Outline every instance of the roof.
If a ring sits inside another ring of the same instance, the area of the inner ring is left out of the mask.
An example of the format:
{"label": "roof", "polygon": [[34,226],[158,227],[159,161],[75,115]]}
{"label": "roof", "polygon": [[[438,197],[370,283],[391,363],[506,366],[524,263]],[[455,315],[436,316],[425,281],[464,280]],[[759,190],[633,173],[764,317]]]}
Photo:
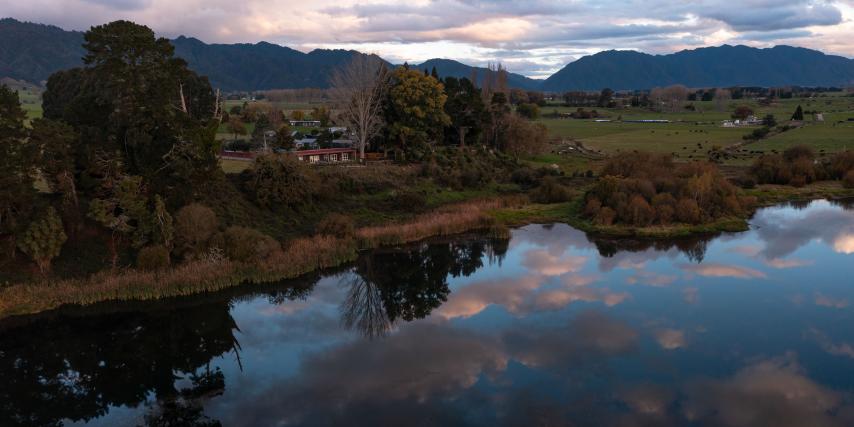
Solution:
{"label": "roof", "polygon": [[330,148],[326,149],[304,150],[291,152],[299,156],[312,155],[332,154],[345,153],[351,153],[356,151],[352,148]]}

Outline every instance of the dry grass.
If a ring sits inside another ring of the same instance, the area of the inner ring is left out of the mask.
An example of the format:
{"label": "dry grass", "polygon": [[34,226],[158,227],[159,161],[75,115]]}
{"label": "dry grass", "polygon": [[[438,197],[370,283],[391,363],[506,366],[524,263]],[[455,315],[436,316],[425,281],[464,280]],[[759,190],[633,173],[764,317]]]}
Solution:
{"label": "dry grass", "polygon": [[360,248],[367,248],[402,244],[421,240],[434,236],[444,236],[462,233],[466,231],[492,229],[497,225],[495,219],[489,212],[499,209],[524,205],[528,200],[523,196],[509,196],[504,198],[485,200],[478,200],[447,206],[430,213],[419,216],[410,222],[363,228],[357,231],[356,235]]}
{"label": "dry grass", "polygon": [[100,272],[84,279],[73,279],[13,285],[0,289],[0,318],[14,315],[36,313],[68,304],[84,305],[113,300],[147,300],[215,291],[245,283],[266,283],[300,276],[315,270],[338,266],[355,259],[359,248],[370,248],[414,242],[434,236],[446,236],[474,230],[491,230],[498,232],[503,231],[490,212],[500,209],[524,205],[528,200],[523,196],[509,196],[498,199],[473,201],[444,207],[419,217],[410,222],[361,229],[356,232],[356,239],[320,235],[292,240],[280,250],[275,251],[266,258],[255,262],[239,263],[217,256],[210,256],[203,259],[189,261],[167,270],[156,272],[127,269]]}

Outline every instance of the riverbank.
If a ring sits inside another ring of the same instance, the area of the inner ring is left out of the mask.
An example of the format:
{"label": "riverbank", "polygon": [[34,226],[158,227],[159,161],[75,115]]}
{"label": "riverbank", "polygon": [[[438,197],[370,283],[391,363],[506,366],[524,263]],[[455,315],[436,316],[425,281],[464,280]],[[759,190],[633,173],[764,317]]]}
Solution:
{"label": "riverbank", "polygon": [[[441,207],[408,221],[358,229],[353,236],[344,238],[322,235],[293,239],[265,259],[250,263],[235,262],[215,253],[160,271],[144,271],[130,268],[100,272],[83,279],[70,279],[11,285],[0,289],[0,319],[11,316],[37,313],[69,304],[85,305],[114,300],[149,300],[211,292],[245,284],[260,284],[295,278],[314,271],[343,265],[356,259],[359,251],[416,242],[433,237],[454,235],[472,231],[485,231],[497,237],[509,237],[509,228],[534,223],[565,223],[585,232],[611,237],[667,238],[703,234],[744,231],[748,229],[748,221],[755,210],[742,218],[727,218],[708,224],[641,227],[595,225],[580,215],[582,198],[577,196],[568,202],[552,204],[531,204],[523,194],[464,202]],[[800,188],[777,186],[761,186],[745,193],[757,197],[756,208],[786,202],[825,198],[834,199],[854,197],[854,189],[846,189],[834,182],[822,182]]]}
{"label": "riverbank", "polygon": [[486,231],[498,237],[509,237],[508,229],[494,217],[493,212],[521,207],[527,200],[522,196],[506,196],[487,200],[478,200],[442,207],[406,222],[358,229],[352,237],[341,238],[325,235],[319,235],[291,240],[265,259],[250,263],[234,262],[216,252],[162,271],[144,271],[130,268],[100,272],[84,279],[69,279],[35,283],[16,284],[0,289],[0,319],[16,315],[32,314],[70,304],[86,305],[109,300],[146,300],[190,295],[203,292],[211,292],[248,283],[265,283],[295,278],[317,270],[339,266],[356,259],[359,250],[417,242],[431,237],[453,235],[471,231]]}

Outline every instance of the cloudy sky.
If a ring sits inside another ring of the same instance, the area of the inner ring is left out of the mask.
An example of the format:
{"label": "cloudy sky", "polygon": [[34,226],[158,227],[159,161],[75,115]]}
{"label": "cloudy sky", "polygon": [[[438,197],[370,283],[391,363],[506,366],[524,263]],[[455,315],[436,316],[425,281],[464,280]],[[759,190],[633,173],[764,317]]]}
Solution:
{"label": "cloudy sky", "polygon": [[316,48],[349,48],[378,54],[394,62],[418,62],[438,56],[479,65],[501,60],[512,71],[534,77],[545,77],[580,56],[610,49],[630,49],[653,53],[668,53],[684,49],[728,43],[765,47],[780,44],[803,46],[854,58],[854,0],[821,0],[807,1],[755,0],[728,1],[722,0],[595,0],[417,0],[403,1],[301,0],[6,0],[0,2],[0,16],[56,25],[66,29],[84,30],[92,25],[122,18],[148,25],[163,36],[191,35],[209,43],[257,42],[263,40],[307,51]]}

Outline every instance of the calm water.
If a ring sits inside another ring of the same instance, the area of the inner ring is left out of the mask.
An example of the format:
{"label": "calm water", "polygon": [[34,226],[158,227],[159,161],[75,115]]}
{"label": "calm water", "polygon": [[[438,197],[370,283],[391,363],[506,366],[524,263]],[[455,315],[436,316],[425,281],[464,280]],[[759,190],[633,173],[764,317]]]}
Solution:
{"label": "calm water", "polygon": [[0,425],[285,425],[474,425],[613,425],[854,426],[854,212],[849,205],[821,202],[761,210],[752,221],[752,231],[699,239],[664,242],[594,240],[565,225],[525,227],[514,231],[509,241],[491,241],[474,237],[370,253],[347,269],[290,283],[236,289],[220,294],[142,304],[109,304],[0,323]]}

